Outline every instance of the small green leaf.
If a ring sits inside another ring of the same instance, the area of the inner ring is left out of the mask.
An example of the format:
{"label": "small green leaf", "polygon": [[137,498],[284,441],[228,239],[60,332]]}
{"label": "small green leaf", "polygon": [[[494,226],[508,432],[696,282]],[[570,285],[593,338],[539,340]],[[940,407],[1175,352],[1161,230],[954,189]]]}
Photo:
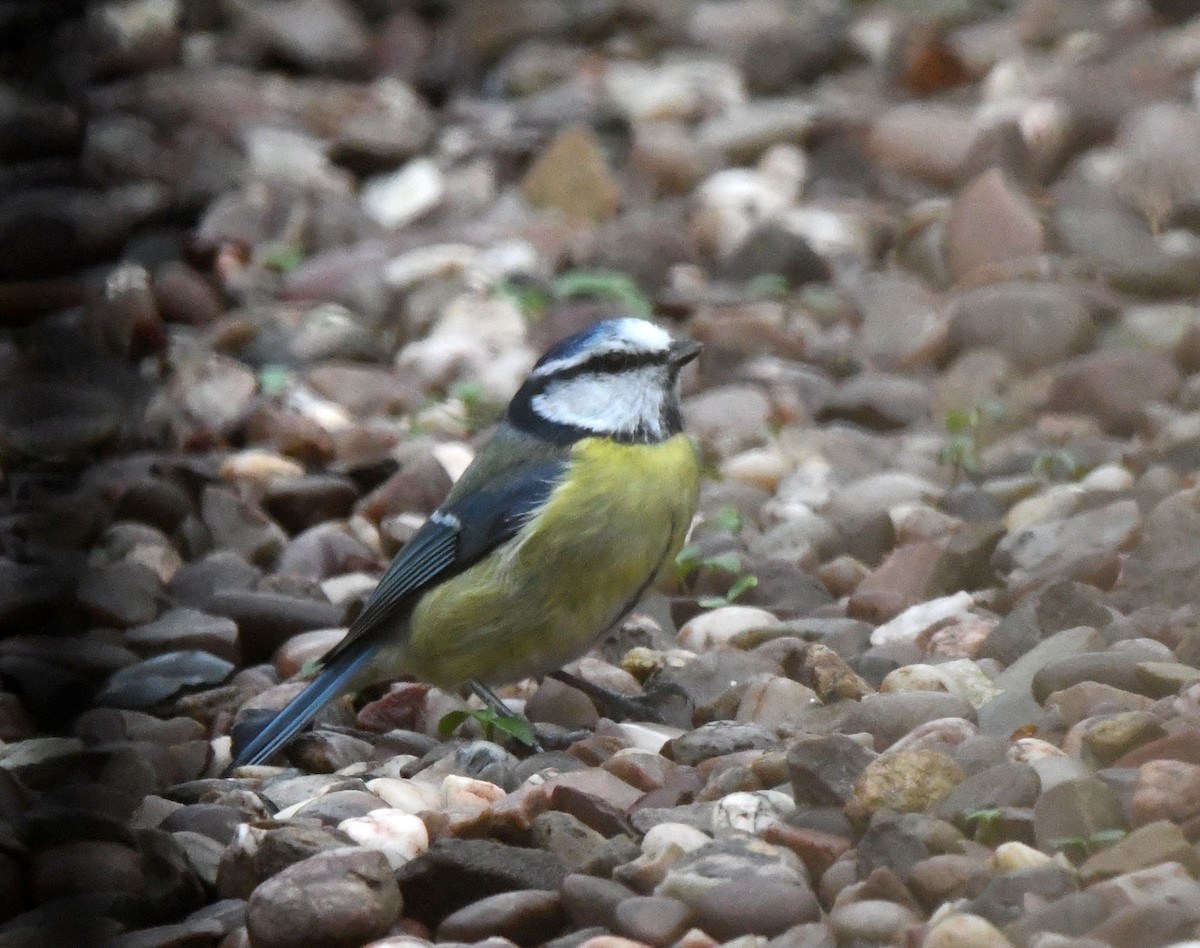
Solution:
{"label": "small green leaf", "polygon": [[484,389],[480,383],[468,380],[455,383],[451,388],[450,393],[469,407],[478,403],[482,398]]}
{"label": "small green leaf", "polygon": [[320,671],[322,667],[321,659],[313,658],[305,661],[300,670],[300,676],[303,678],[311,678],[316,676]]}
{"label": "small green leaf", "polygon": [[1084,467],[1069,450],[1059,448],[1046,450],[1038,455],[1033,464],[1033,472],[1038,475],[1050,478],[1062,477],[1068,480],[1078,480],[1085,472]]}
{"label": "small green leaf", "polygon": [[727,602],[731,603],[737,600],[742,594],[758,585],[758,578],[750,573],[742,576],[733,583],[725,597]]}
{"label": "small green leaf", "polygon": [[439,721],[438,726],[438,735],[443,738],[447,738],[453,735],[458,728],[469,719],[472,718],[472,714],[465,710],[457,710],[446,713]]}
{"label": "small green leaf", "polygon": [[787,278],[778,273],[765,273],[752,278],[747,285],[747,291],[751,296],[764,297],[775,297],[786,296],[790,288]]}
{"label": "small green leaf", "polygon": [[264,395],[275,395],[284,391],[287,387],[290,380],[290,372],[286,367],[278,364],[265,364],[259,370],[259,387]]}
{"label": "small green leaf", "polygon": [[697,599],[697,604],[703,609],[715,609],[729,604],[728,598],[721,596],[704,596]]}
{"label": "small green leaf", "polygon": [[715,526],[719,529],[735,535],[740,533],[744,525],[741,513],[736,507],[726,506],[719,509],[713,521]]}
{"label": "small green leaf", "polygon": [[510,300],[522,313],[529,320],[536,320],[541,318],[549,307],[550,300],[548,294],[539,287],[526,285],[509,280],[505,280],[495,288],[498,294]]}
{"label": "small green leaf", "polygon": [[701,549],[697,544],[686,544],[675,557],[674,565],[676,578],[680,581],[685,580],[694,573],[699,566]]}
{"label": "small green leaf", "polygon": [[497,731],[508,735],[527,746],[535,746],[536,738],[532,724],[525,717],[514,715],[505,715],[490,707],[475,709],[457,710],[448,713],[441,718],[438,725],[438,732],[440,737],[449,737],[468,720],[473,720],[481,726],[486,740],[492,740]]}
{"label": "small green leaf", "polygon": [[497,714],[493,723],[496,730],[503,732],[526,746],[533,747],[536,743],[536,737],[533,726],[526,718],[519,716],[503,716]]}
{"label": "small green leaf", "polygon": [[652,314],[652,307],[647,297],[629,276],[616,271],[577,269],[563,274],[554,280],[552,287],[555,295],[561,298],[569,298],[575,296],[588,296],[616,300],[629,315],[648,317]]}
{"label": "small green leaf", "polygon": [[266,266],[286,274],[297,268],[304,260],[304,253],[300,247],[289,244],[277,244],[266,249],[262,256],[262,263]]}
{"label": "small green leaf", "polygon": [[974,410],[968,410],[957,408],[952,408],[947,411],[945,416],[944,425],[947,432],[953,435],[960,435],[969,431],[975,423],[972,419],[975,414]]}
{"label": "small green leaf", "polygon": [[742,569],[742,559],[739,553],[733,551],[705,557],[700,561],[703,566],[731,573],[739,573]]}

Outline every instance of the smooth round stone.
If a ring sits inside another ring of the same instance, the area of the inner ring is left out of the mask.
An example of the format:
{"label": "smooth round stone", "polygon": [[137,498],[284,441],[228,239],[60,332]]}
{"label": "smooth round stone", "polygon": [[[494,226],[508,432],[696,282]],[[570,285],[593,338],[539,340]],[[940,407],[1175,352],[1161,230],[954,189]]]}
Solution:
{"label": "smooth round stone", "polygon": [[561,886],[562,903],[573,923],[582,928],[595,926],[610,927],[614,924],[615,914],[619,905],[636,895],[631,889],[615,881],[581,874],[571,874],[564,879]]}
{"label": "smooth round stone", "polygon": [[1017,841],[1009,841],[998,846],[989,860],[989,865],[998,873],[1014,872],[1025,869],[1038,868],[1051,861],[1051,857],[1032,847]]}
{"label": "smooth round stone", "polygon": [[956,899],[973,897],[981,891],[990,879],[991,873],[986,863],[976,858],[954,854],[941,854],[928,857],[914,864],[905,879],[906,885],[924,908],[931,910],[941,904]]}
{"label": "smooth round stone", "polygon": [[1130,819],[1136,826],[1161,819],[1180,821],[1186,820],[1200,813],[1200,766],[1176,760],[1151,760],[1139,767],[1130,807]]}
{"label": "smooth round stone", "polygon": [[697,926],[713,937],[723,941],[751,934],[773,937],[781,934],[795,925],[820,920],[820,906],[811,888],[757,877],[752,883],[745,879],[718,884],[696,894],[690,901]]}
{"label": "smooth round stone", "polygon": [[641,846],[643,853],[650,856],[659,856],[670,847],[677,847],[685,852],[690,852],[712,842],[712,837],[700,830],[686,824],[665,822],[655,825],[648,830],[643,838]]}
{"label": "smooth round stone", "polygon": [[414,815],[391,809],[377,809],[361,817],[353,817],[340,823],[337,828],[363,847],[381,852],[393,868],[397,868],[427,849],[429,845],[429,834],[423,821]]}
{"label": "smooth round stone", "polygon": [[375,795],[362,790],[336,790],[322,795],[306,802],[298,808],[292,816],[318,819],[327,824],[338,824],[348,819],[364,816],[373,811],[385,807],[383,801]]}
{"label": "smooth round stone", "polygon": [[146,885],[141,856],[135,849],[116,842],[101,840],[84,840],[48,848],[38,853],[33,862],[31,873],[33,894],[40,903],[58,897],[100,891],[137,895]]}
{"label": "smooth round stone", "polygon": [[685,624],[678,634],[678,645],[693,651],[701,652],[716,646],[727,646],[735,636],[750,629],[778,624],[778,619],[766,610],[742,606],[730,605],[702,613]]}
{"label": "smooth round stone", "polygon": [[556,810],[551,810],[540,814],[534,819],[531,829],[531,841],[536,847],[556,856],[569,868],[575,871],[584,871],[598,851],[605,843],[605,837],[569,813]]}
{"label": "smooth round stone", "polygon": [[999,350],[1015,364],[1026,370],[1052,365],[1080,351],[1092,329],[1090,316],[1083,302],[1076,293],[1055,284],[1012,281],[971,288],[958,295],[948,307],[950,340],[955,349],[991,347]]}
{"label": "smooth round stone", "polygon": [[665,946],[676,942],[688,930],[693,912],[683,903],[673,898],[649,896],[629,898],[616,905],[615,926],[618,933],[640,942],[654,946]]}
{"label": "smooth round stone", "polygon": [[832,929],[840,944],[852,944],[860,942],[868,944],[896,944],[902,942],[904,932],[911,925],[917,924],[920,920],[911,910],[893,902],[884,900],[866,900],[838,905],[830,912],[829,921]]}
{"label": "smooth round stone", "polygon": [[352,948],[384,935],[399,916],[402,908],[400,891],[391,867],[381,853],[357,848],[343,848],[320,853],[284,869],[261,884],[250,898],[247,910],[247,925],[252,943],[260,948]]}
{"label": "smooth round stone", "polygon": [[507,938],[521,946],[541,944],[557,935],[567,920],[559,892],[540,890],[520,890],[483,898],[453,913],[443,920],[437,930],[437,940],[472,942],[495,936]]}
{"label": "smooth round stone", "polygon": [[1084,681],[1092,681],[1135,693],[1144,693],[1144,686],[1138,675],[1138,664],[1147,660],[1148,656],[1127,652],[1107,651],[1085,653],[1060,659],[1043,667],[1033,678],[1032,689],[1034,699],[1042,703],[1054,692],[1060,691]]}
{"label": "smooth round stone", "polygon": [[318,853],[346,847],[346,839],[332,829],[300,822],[272,824],[265,821],[238,825],[232,842],[227,845],[218,870],[217,893],[225,898],[248,898],[258,885],[284,868]]}
{"label": "smooth round stone", "polygon": [[988,921],[976,915],[956,914],[945,917],[930,927],[922,944],[922,948],[1010,948],[1012,943]]}
{"label": "smooth round stone", "polygon": [[864,819],[881,809],[890,809],[902,812],[923,812],[942,798],[965,778],[961,767],[948,756],[932,751],[901,751],[880,757],[868,764],[856,783],[854,792],[846,807],[847,816]]}
{"label": "smooth round stone", "polygon": [[671,757],[679,764],[694,765],[711,758],[724,756],[741,751],[769,749],[779,742],[772,732],[756,724],[727,721],[715,721],[688,732],[672,740],[667,746],[671,751]]}
{"label": "smooth round stone", "polygon": [[789,795],[779,791],[762,790],[751,792],[736,792],[728,794],[719,801],[713,813],[713,830],[715,835],[726,835],[730,833],[747,833],[758,836],[766,827],[783,821],[795,811],[795,804]]}

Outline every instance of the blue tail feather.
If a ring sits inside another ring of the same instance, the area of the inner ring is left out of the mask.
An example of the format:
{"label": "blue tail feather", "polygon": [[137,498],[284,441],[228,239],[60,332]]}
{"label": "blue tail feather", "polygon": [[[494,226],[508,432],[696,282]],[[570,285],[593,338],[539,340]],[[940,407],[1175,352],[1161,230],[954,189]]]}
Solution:
{"label": "blue tail feather", "polygon": [[335,657],[304,690],[273,718],[257,735],[238,751],[226,772],[241,766],[261,764],[266,761],[310,721],[323,707],[340,694],[349,689],[356,675],[376,653],[378,647],[367,647],[349,651]]}

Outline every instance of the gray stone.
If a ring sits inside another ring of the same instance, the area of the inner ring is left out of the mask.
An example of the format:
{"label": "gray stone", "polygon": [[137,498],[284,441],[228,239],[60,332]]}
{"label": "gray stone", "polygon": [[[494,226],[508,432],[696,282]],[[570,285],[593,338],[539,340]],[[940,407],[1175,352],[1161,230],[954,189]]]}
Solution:
{"label": "gray stone", "polygon": [[253,944],[265,948],[314,948],[320,946],[352,948],[384,935],[400,915],[403,903],[395,878],[383,854],[372,850],[349,847],[316,854],[284,869],[258,886],[251,895],[247,910],[247,927]]}

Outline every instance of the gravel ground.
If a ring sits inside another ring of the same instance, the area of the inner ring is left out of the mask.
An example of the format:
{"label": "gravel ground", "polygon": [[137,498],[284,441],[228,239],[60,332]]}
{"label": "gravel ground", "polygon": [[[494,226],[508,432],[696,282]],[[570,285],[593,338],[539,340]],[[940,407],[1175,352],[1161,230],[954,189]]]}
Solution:
{"label": "gravel ground", "polygon": [[[387,948],[424,944],[822,948],[1152,948],[1200,943],[1200,229],[1200,3],[1138,0],[795,0],[99,0],[91,5],[0,2],[0,396],[0,947]],[[388,560],[443,497],[540,351],[598,317],[642,312],[707,346],[684,380],[684,414],[708,471],[693,535],[670,582],[571,671],[651,704],[666,723],[610,720],[581,692],[549,679],[503,690],[547,736],[540,754],[472,719],[449,738],[438,725],[465,697],[403,681],[331,705],[276,763],[224,776],[234,724],[289,700],[306,666],[334,643]]]}

